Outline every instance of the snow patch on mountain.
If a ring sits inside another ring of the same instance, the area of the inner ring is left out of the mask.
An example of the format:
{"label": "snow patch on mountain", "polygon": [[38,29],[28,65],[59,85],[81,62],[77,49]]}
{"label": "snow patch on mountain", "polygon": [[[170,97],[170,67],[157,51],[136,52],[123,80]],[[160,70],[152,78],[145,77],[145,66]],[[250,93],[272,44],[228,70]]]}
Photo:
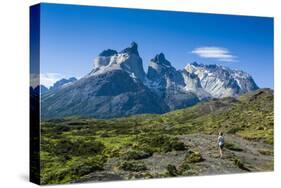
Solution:
{"label": "snow patch on mountain", "polygon": [[78,80],[74,77],[70,77],[72,78],[66,79],[64,78],[59,80],[53,84],[54,85],[50,87],[49,90],[50,91],[54,91],[68,86],[72,84],[76,81]]}
{"label": "snow patch on mountain", "polygon": [[219,98],[225,97],[236,96],[240,95],[244,93],[258,89],[258,87],[252,78],[249,74],[239,70],[233,70],[223,66],[215,65],[207,65],[195,63],[191,63],[185,67],[185,71],[189,73],[197,75],[201,83],[202,88],[206,91],[212,95],[212,97]]}

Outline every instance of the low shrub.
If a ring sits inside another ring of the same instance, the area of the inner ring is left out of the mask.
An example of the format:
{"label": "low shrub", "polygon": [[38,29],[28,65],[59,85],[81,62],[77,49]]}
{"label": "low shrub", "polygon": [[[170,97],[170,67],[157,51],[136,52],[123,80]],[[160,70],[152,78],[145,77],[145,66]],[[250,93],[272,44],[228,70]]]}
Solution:
{"label": "low shrub", "polygon": [[195,163],[204,161],[204,160],[200,153],[198,152],[190,151],[186,154],[185,158],[185,162],[190,163]]}
{"label": "low shrub", "polygon": [[181,151],[185,150],[186,148],[185,144],[182,142],[177,141],[173,141],[172,143],[171,141],[171,148],[172,150]]}
{"label": "low shrub", "polygon": [[68,125],[88,125],[88,122],[82,121],[72,121],[74,122],[69,122]]}
{"label": "low shrub", "polygon": [[232,127],[234,128],[230,128],[227,132],[229,134],[234,134],[240,131],[241,130],[243,129],[239,127]]}
{"label": "low shrub", "polygon": [[147,152],[138,150],[129,150],[123,154],[123,158],[127,160],[137,160],[147,158],[153,155],[152,154],[152,153]]}
{"label": "low shrub", "polygon": [[185,161],[182,161],[184,162],[180,165],[178,170],[179,174],[183,174],[186,170],[187,171],[191,169],[190,163],[189,163]]}
{"label": "low shrub", "polygon": [[178,172],[176,166],[170,164],[166,167],[167,173],[167,175],[170,176],[177,176],[178,174]]}
{"label": "low shrub", "polygon": [[87,157],[76,157],[69,160],[64,163],[59,162],[49,163],[46,167],[41,169],[41,183],[44,184],[50,184],[65,183],[70,181],[77,180],[83,176],[95,171],[104,169],[103,168],[103,166],[106,161],[105,157],[98,155],[99,156]]}
{"label": "low shrub", "polygon": [[[146,150],[144,151],[150,150],[150,152],[169,152],[174,150],[178,151],[179,150],[185,150],[186,148],[184,144],[185,143],[180,142],[176,137],[169,136],[167,135],[149,134],[148,134],[141,137],[140,138],[137,145],[142,146],[142,147],[140,147]],[[143,147],[144,146],[146,147],[146,149]],[[148,148],[150,149],[147,149]]]}
{"label": "low shrub", "polygon": [[75,156],[88,155],[93,155],[99,153],[100,153],[104,150],[105,146],[100,142],[92,140],[93,141],[85,141],[85,139],[81,140],[77,139],[79,140],[72,141],[69,139],[63,138],[59,140],[54,144],[53,151],[51,151],[57,155],[71,155]]}
{"label": "low shrub", "polygon": [[96,156],[98,157],[93,157],[83,158],[76,161],[75,162],[71,168],[71,173],[78,176],[82,176],[94,171],[101,170],[103,169],[103,166],[105,162],[105,158],[101,156]]}
{"label": "low shrub", "polygon": [[225,148],[230,149],[228,150],[236,151],[240,152],[244,150],[241,148],[240,147],[238,144],[232,143],[225,143]]}
{"label": "low shrub", "polygon": [[258,150],[259,153],[263,155],[270,156],[274,155],[273,154],[273,151],[271,150]]}
{"label": "low shrub", "polygon": [[144,163],[145,162],[139,161],[123,161],[125,162],[121,162],[121,164],[119,166],[120,169],[127,171],[131,171],[138,172],[147,170],[147,168]]}

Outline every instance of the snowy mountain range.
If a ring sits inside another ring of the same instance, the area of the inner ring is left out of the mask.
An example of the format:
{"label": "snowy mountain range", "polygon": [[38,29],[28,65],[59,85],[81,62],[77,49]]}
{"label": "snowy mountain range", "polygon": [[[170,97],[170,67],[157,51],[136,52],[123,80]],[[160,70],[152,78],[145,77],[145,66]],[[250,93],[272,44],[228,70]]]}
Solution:
{"label": "snowy mountain range", "polygon": [[191,106],[203,100],[207,100],[212,98],[235,97],[250,91],[256,90],[259,88],[249,74],[239,70],[233,70],[223,66],[199,64],[195,62],[187,65],[181,70],[176,70],[166,58],[164,54],[160,53],[150,60],[147,73],[143,70],[143,63],[138,51],[138,46],[134,41],[130,46],[119,52],[111,49],[102,51],[94,61],[93,69],[86,75],[77,81],[74,77],[68,80],[60,81],[43,94],[41,99],[42,105],[42,117],[47,119],[65,117],[74,115],[79,116],[101,118],[108,118],[126,116],[135,114],[152,113],[163,113],[177,109]]}
{"label": "snowy mountain range", "polygon": [[41,85],[40,85],[34,88],[35,92],[37,92],[39,93],[39,90],[41,94],[43,94],[51,91],[55,91],[67,86],[68,85],[78,80],[74,77],[70,77],[72,78],[66,79],[64,78],[57,81],[49,88],[45,87],[47,86]]}

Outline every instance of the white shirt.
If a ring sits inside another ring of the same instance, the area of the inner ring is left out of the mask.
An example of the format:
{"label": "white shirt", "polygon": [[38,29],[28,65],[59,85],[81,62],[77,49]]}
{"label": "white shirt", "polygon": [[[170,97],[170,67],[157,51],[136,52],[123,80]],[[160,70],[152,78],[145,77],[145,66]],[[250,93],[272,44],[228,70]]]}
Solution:
{"label": "white shirt", "polygon": [[219,145],[223,145],[224,143],[224,137],[223,136],[219,136],[218,139],[218,143]]}

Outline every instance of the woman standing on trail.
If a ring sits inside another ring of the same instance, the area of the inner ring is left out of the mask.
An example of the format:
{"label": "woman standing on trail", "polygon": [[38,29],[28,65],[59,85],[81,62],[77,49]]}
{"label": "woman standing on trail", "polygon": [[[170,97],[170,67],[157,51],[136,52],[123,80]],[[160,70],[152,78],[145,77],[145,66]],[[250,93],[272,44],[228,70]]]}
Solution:
{"label": "woman standing on trail", "polygon": [[223,153],[224,141],[223,133],[221,132],[219,132],[218,141],[217,141],[219,149],[220,157],[221,159],[223,157]]}

